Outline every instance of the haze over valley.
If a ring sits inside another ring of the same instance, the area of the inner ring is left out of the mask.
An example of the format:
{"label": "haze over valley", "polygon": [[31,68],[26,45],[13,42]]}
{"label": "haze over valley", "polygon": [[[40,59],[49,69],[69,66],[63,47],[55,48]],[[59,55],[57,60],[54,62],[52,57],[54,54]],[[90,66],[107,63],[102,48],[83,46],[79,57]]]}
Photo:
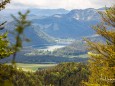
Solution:
{"label": "haze over valley", "polygon": [[[85,43],[83,40],[83,38],[89,38],[97,41],[101,38],[99,36],[95,34],[93,30],[91,29],[93,25],[98,24],[100,21],[100,16],[98,13],[98,11],[104,11],[104,8],[94,9],[95,8],[79,9],[68,10],[62,9],[39,9],[35,8],[37,9],[30,9],[30,13],[28,17],[28,18],[32,23],[32,25],[25,30],[25,36],[27,36],[31,41],[26,43],[25,41],[23,44],[24,46],[22,51],[18,54],[20,58],[17,57],[17,62],[35,63],[50,63],[48,62],[55,63],[59,63],[64,61],[66,62],[77,61],[77,62],[81,61],[86,62],[84,61],[88,59],[87,52],[88,52],[86,46],[85,48]],[[17,15],[17,10],[13,9],[6,9],[1,12],[1,14],[4,14],[2,18],[4,21],[4,19],[8,19],[4,30],[2,31],[4,32],[7,30],[11,32],[13,31],[13,28],[15,28],[15,23],[12,18],[13,17],[9,17],[9,14]],[[12,34],[10,32],[9,34],[9,38],[12,43],[14,43],[14,38]],[[32,57],[31,59],[32,60],[28,60],[27,56]],[[27,11],[25,9],[20,11],[24,12],[23,13]],[[6,61],[10,61],[6,59],[1,62]],[[22,60],[23,57],[23,59],[25,58],[27,60]],[[53,58],[55,59],[56,60],[51,59]],[[56,59],[54,58],[58,58],[59,59]],[[34,55],[35,58],[33,58]],[[22,55],[22,59],[21,57]],[[44,57],[44,61],[43,59]]]}

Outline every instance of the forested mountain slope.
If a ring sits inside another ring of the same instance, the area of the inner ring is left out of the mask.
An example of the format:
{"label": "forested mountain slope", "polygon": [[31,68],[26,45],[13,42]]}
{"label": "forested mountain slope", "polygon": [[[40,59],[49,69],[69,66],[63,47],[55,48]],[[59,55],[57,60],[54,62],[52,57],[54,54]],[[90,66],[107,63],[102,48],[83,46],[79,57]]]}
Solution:
{"label": "forested mountain slope", "polygon": [[35,19],[31,20],[34,21],[32,22],[38,24],[43,31],[52,36],[59,38],[80,38],[85,36],[89,36],[93,34],[94,34],[94,32],[91,28],[91,26],[96,24],[100,21],[100,17],[98,13],[98,11],[104,11],[101,9],[93,9],[92,8],[88,9],[80,10],[76,9],[72,10],[68,13],[64,14],[56,14],[52,16],[47,17],[39,19]]}

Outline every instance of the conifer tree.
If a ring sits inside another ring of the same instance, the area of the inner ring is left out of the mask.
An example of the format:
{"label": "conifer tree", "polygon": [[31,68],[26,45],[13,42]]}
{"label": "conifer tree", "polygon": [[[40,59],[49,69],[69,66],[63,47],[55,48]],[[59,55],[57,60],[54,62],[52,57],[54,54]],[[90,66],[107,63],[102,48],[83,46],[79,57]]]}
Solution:
{"label": "conifer tree", "polygon": [[[8,57],[12,54],[13,54],[12,48],[10,47],[10,43],[7,37],[8,36],[8,32],[4,33],[1,34],[0,32],[0,60],[4,58]],[[13,86],[10,80],[11,79],[6,80],[2,79],[7,77],[12,78],[8,76],[11,75],[7,73],[5,69],[4,65],[1,65],[0,63],[0,86]],[[0,11],[4,9],[5,9],[6,4],[11,2],[9,1],[11,0],[2,0],[0,3]],[[0,24],[0,30],[3,30],[4,29],[4,25],[6,22],[7,21],[3,22],[4,23]]]}
{"label": "conifer tree", "polygon": [[[9,47],[10,44],[7,38],[8,33],[6,32],[7,33],[0,34],[0,59],[2,59],[11,55],[12,53],[13,55],[13,52],[10,46]],[[6,7],[4,6],[8,3],[10,3],[10,0],[3,0],[5,1],[1,1],[0,4],[0,11]],[[0,24],[0,30],[4,29],[4,25],[6,22],[7,21],[3,22],[4,23]]]}
{"label": "conifer tree", "polygon": [[13,46],[14,53],[13,56],[12,62],[14,65],[15,61],[16,55],[19,50],[20,52],[20,50],[23,46],[23,41],[24,41],[28,42],[29,40],[29,39],[25,37],[24,32],[24,31],[27,27],[31,25],[31,23],[27,18],[27,16],[29,12],[28,10],[25,14],[20,13],[22,12],[17,13],[19,14],[19,19],[12,15],[12,16],[16,23],[15,27],[16,25],[16,27],[13,32],[13,33],[15,36],[15,41],[16,41],[14,45]]}
{"label": "conifer tree", "polygon": [[7,32],[3,34],[0,34],[0,59],[2,59],[11,55],[12,53],[13,55],[13,50],[12,49],[9,45],[9,41],[7,39],[7,35],[8,33]]}
{"label": "conifer tree", "polygon": [[91,74],[89,78],[89,83],[88,81],[87,86],[114,86],[115,84],[115,6],[112,7],[108,9],[107,7],[106,11],[103,12],[99,12],[102,18],[102,23],[95,26],[93,28],[96,32],[99,35],[106,40],[104,43],[97,42],[93,42],[87,39],[86,41],[87,41],[89,48],[90,52],[88,53],[90,56],[89,62],[89,66],[90,72]]}
{"label": "conifer tree", "polygon": [[6,9],[5,8],[6,4],[10,3],[11,0],[2,0],[0,3],[0,10]]}

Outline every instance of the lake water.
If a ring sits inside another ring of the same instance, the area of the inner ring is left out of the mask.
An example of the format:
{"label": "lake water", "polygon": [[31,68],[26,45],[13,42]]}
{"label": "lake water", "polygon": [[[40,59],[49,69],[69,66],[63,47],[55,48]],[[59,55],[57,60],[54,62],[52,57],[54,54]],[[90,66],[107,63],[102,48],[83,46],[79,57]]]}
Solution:
{"label": "lake water", "polygon": [[39,48],[37,49],[48,51],[54,51],[56,49],[62,48],[66,46],[67,45],[50,45],[52,46],[41,47],[43,48]]}
{"label": "lake water", "polygon": [[26,47],[21,51],[23,51],[28,52],[26,51],[30,52],[34,50],[32,49],[36,50],[40,50],[49,51],[54,51],[56,49],[62,48],[68,45],[69,44],[54,44],[50,45],[37,45]]}

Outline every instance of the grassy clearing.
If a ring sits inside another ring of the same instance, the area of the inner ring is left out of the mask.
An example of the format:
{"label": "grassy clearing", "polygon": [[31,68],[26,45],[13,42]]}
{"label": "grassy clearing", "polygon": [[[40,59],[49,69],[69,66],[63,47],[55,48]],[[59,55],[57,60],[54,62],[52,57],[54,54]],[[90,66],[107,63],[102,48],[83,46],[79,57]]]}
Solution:
{"label": "grassy clearing", "polygon": [[16,63],[16,65],[19,69],[20,68],[25,71],[30,71],[34,72],[39,69],[43,69],[51,67],[56,66],[56,64],[32,64],[20,63]]}
{"label": "grassy clearing", "polygon": [[80,55],[71,55],[65,56],[63,57],[74,58],[88,58],[89,57],[88,54],[84,54]]}

